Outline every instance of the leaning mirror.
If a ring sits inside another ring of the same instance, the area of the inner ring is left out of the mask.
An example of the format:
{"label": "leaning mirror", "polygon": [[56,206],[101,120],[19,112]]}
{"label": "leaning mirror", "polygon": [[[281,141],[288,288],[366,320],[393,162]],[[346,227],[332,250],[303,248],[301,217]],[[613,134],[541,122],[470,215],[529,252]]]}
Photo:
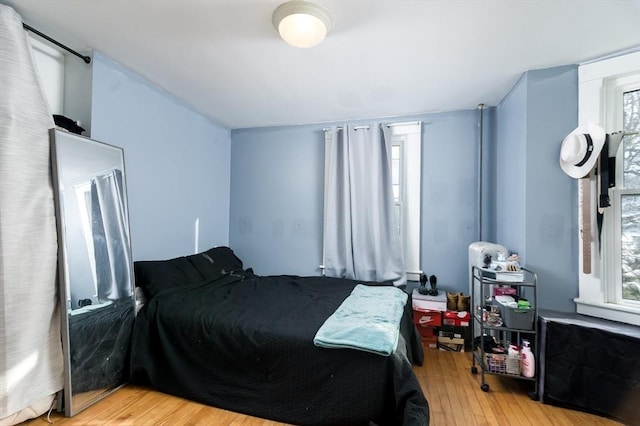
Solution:
{"label": "leaning mirror", "polygon": [[64,359],[64,395],[63,399],[65,415],[72,416],[110,393],[125,383],[128,377],[128,358],[135,309],[123,149],[53,128],[50,133],[52,151],[52,171],[56,210],[59,249],[58,254],[59,288],[62,307],[62,339]]}

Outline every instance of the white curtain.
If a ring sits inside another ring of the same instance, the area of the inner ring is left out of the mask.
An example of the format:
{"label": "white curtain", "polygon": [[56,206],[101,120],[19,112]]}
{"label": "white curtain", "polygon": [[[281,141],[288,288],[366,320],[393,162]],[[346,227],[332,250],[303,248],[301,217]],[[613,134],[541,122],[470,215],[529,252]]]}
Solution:
{"label": "white curtain", "polygon": [[48,129],[53,127],[54,123],[36,72],[27,36],[20,16],[10,7],[0,4],[0,424],[12,424],[46,412],[55,394],[63,386],[63,369],[58,300],[56,285],[57,239],[50,168],[50,158]]}
{"label": "white curtain", "polygon": [[107,173],[93,178],[91,183],[93,244],[95,256],[98,301],[118,300],[132,295],[130,268],[131,261],[129,249],[129,242],[124,191],[122,179],[122,171],[117,168]]}
{"label": "white curtain", "polygon": [[387,127],[377,123],[367,126],[345,125],[342,129],[334,127],[327,132],[325,138],[325,201],[324,224],[324,262],[325,276],[342,277],[366,281],[392,281],[397,285],[406,283],[405,265],[395,212],[392,188],[390,138]]}

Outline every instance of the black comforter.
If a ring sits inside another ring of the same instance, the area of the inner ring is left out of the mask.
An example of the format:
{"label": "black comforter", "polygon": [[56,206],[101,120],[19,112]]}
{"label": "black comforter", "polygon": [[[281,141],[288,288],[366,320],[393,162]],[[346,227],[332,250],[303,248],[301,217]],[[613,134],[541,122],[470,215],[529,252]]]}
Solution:
{"label": "black comforter", "polygon": [[369,425],[424,425],[428,424],[428,405],[412,369],[412,362],[422,364],[422,347],[412,324],[409,302],[402,321],[400,342],[395,353],[388,357],[351,349],[327,349],[314,346],[313,337],[323,323],[350,293],[358,281],[320,277],[276,276],[256,276],[246,271],[206,282],[165,290],[151,299],[139,313],[134,328],[131,367],[132,381],[151,385],[161,391],[241,413],[299,425]]}

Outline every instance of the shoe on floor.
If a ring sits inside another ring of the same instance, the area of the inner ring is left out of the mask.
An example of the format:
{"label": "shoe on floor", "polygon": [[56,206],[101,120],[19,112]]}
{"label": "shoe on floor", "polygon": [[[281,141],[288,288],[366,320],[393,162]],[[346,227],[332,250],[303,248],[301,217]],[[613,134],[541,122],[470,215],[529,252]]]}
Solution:
{"label": "shoe on floor", "polygon": [[457,311],[458,301],[458,294],[455,294],[447,292],[446,294],[447,298],[447,310],[453,311]]}

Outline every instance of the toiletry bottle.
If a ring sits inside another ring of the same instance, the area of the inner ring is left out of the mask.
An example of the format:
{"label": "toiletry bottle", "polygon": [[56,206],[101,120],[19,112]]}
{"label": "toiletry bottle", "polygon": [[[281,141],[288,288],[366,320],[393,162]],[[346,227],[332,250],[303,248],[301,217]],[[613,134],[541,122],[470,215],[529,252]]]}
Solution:
{"label": "toiletry bottle", "polygon": [[530,347],[530,341],[523,339],[522,343],[523,345],[521,352],[522,354],[522,361],[521,359],[522,367],[522,375],[526,377],[530,378],[534,377],[535,373],[535,359]]}
{"label": "toiletry bottle", "polygon": [[520,354],[520,350],[518,346],[516,345],[510,344],[508,350],[508,355],[515,356],[519,356]]}

